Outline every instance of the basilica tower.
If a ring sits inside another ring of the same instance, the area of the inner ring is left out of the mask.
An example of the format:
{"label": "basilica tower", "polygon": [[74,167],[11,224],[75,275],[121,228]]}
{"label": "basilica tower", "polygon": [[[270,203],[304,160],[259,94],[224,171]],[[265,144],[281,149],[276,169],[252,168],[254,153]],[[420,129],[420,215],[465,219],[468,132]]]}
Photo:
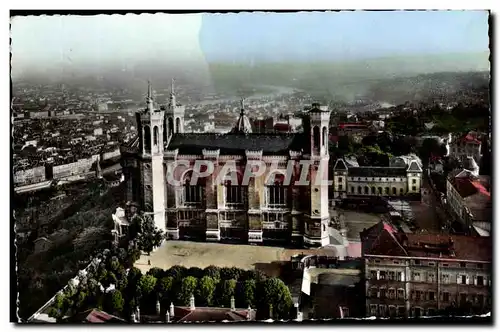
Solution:
{"label": "basilica tower", "polygon": [[185,108],[186,107],[177,103],[175,92],[175,84],[174,79],[172,79],[171,86],[171,91],[168,103],[166,108],[163,125],[163,139],[166,144],[169,140],[174,133],[184,133]]}
{"label": "basilica tower", "polygon": [[306,218],[306,222],[304,236],[304,244],[317,247],[329,244],[328,227],[330,220],[328,205],[328,165],[329,157],[328,148],[329,126],[330,112],[327,107],[323,107],[316,103],[309,112],[308,117],[309,122],[310,156],[311,162],[309,183],[311,204],[310,205],[309,218]]}
{"label": "basilica tower", "polygon": [[137,119],[139,138],[139,170],[141,182],[142,209],[147,213],[152,213],[155,225],[158,229],[165,231],[166,227],[165,218],[164,195],[165,185],[165,174],[163,160],[163,155],[164,145],[162,140],[163,134],[163,129],[164,111],[159,109],[155,109],[152,87],[148,81],[148,92],[146,100],[146,109],[136,113]]}

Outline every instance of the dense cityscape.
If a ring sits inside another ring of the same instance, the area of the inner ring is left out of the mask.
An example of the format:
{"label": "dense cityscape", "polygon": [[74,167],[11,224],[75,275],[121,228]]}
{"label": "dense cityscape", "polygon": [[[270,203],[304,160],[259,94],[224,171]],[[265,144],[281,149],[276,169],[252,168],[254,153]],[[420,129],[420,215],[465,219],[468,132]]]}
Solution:
{"label": "dense cityscape", "polygon": [[[309,81],[309,74],[280,76],[281,82],[262,74],[262,83],[250,77],[247,84],[219,82],[216,89],[204,87],[179,74],[141,77],[140,83],[119,82],[103,71],[98,76],[41,83],[40,79],[24,78],[11,82],[13,225],[15,229],[20,321],[31,323],[152,323],[276,321],[347,320],[363,318],[418,322],[423,319],[463,321],[490,320],[492,307],[492,182],[490,72],[469,69],[415,73],[345,82],[350,97],[342,97]],[[252,66],[229,70],[229,64],[218,70],[234,73],[273,71]]]}

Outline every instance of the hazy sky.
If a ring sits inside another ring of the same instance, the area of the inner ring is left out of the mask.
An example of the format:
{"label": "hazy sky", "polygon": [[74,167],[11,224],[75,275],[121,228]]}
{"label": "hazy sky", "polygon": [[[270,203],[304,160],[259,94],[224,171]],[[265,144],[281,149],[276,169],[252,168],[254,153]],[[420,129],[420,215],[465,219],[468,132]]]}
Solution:
{"label": "hazy sky", "polygon": [[175,15],[169,14],[70,16],[17,17],[12,20],[11,25],[13,76],[34,70],[58,70],[62,72],[78,68],[99,68],[111,64],[129,69],[139,62],[158,61],[175,64],[190,62],[202,63],[215,62],[288,61],[341,60],[406,55],[482,52],[488,52],[488,13],[484,11],[384,12],[355,12],[205,14]]}
{"label": "hazy sky", "polygon": [[330,59],[339,60],[380,57],[399,55],[409,55],[464,52],[483,52],[488,50],[488,13],[484,11],[399,11],[387,12],[363,11],[345,12],[281,13],[245,13],[234,15],[204,15],[202,27],[200,31],[200,45],[207,60],[229,60],[254,57],[258,59],[277,61],[286,59],[303,60]]}

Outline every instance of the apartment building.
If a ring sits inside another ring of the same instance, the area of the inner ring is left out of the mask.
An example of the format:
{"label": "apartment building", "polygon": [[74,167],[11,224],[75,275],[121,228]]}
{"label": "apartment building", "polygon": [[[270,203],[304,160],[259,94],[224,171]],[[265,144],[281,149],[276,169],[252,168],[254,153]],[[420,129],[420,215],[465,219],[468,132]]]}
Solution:
{"label": "apartment building", "polygon": [[476,162],[479,163],[481,158],[481,141],[472,133],[468,133],[468,134],[458,137],[451,141],[450,148],[450,155],[457,158],[457,159],[462,160],[468,157],[473,157]]}
{"label": "apartment building", "polygon": [[488,176],[478,176],[467,170],[456,170],[448,174],[446,186],[446,199],[447,205],[450,211],[467,229],[472,230],[479,228],[484,229],[489,233],[491,231],[492,209],[492,205],[490,187],[490,180]]}
{"label": "apartment building", "polygon": [[491,311],[491,283],[492,243],[490,238],[480,237],[434,234],[406,234],[387,222],[381,222],[361,232],[362,248],[362,255],[365,261],[366,311],[367,316],[388,317],[411,317],[430,316],[452,312],[463,313],[485,313]]}

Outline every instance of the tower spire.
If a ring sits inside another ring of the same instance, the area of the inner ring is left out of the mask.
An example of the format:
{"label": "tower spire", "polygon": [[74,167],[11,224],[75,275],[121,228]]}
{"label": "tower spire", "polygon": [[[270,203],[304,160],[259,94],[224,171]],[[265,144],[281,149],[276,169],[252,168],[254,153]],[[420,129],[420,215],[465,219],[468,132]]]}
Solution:
{"label": "tower spire", "polygon": [[148,82],[148,92],[146,102],[147,102],[147,106],[148,110],[153,111],[153,98],[152,85],[149,79]]}
{"label": "tower spire", "polygon": [[240,113],[242,116],[245,112],[244,105],[245,98],[241,98],[240,103],[241,108]]}
{"label": "tower spire", "polygon": [[176,105],[175,90],[175,80],[176,79],[172,78],[171,83],[170,104],[173,107],[178,106]]}

